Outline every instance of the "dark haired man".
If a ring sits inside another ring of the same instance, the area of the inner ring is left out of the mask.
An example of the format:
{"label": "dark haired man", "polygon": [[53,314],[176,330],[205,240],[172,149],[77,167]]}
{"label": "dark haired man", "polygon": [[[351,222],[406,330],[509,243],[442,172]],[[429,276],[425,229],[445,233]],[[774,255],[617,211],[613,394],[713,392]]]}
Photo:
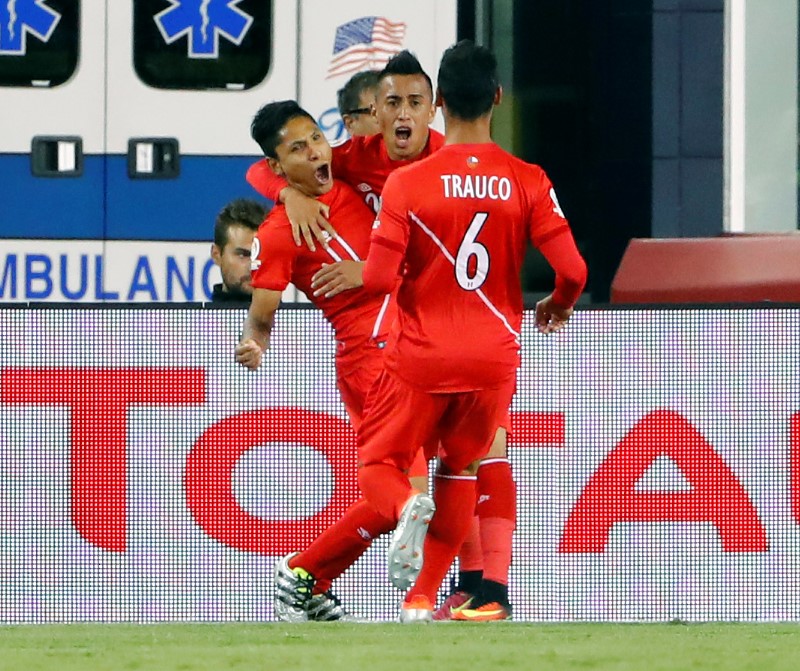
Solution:
{"label": "dark haired man", "polygon": [[[345,258],[357,262],[366,257],[374,214],[348,185],[332,178],[330,145],[311,116],[292,100],[267,104],[255,115],[250,132],[261,147],[271,170],[284,177],[294,189],[325,202],[340,234],[326,248],[313,249],[295,246],[284,205],[277,205],[257,233],[253,249],[253,300],[235,353],[237,362],[249,369],[257,369],[269,342],[274,316],[279,306],[282,292],[290,282],[303,291],[322,312],[333,328],[337,342],[336,357],[337,385],[354,429],[359,426],[366,393],[382,367],[382,348],[397,307],[390,292],[383,296],[368,295],[360,291],[348,292],[332,299],[314,297],[310,279],[323,263]],[[365,501],[349,508],[342,517],[303,551],[281,558],[276,567],[275,615],[283,621],[336,620],[345,618],[346,614],[330,591],[331,583],[370,546],[372,539],[393,528],[391,522],[383,518]]]}
{"label": "dark haired man", "polygon": [[337,106],[347,132],[350,137],[373,135],[381,131],[372,111],[375,101],[378,78],[378,71],[368,70],[354,74],[342,88],[337,91]]}
{"label": "dark haired man", "polygon": [[[475,470],[507,415],[515,385],[519,357],[522,304],[519,274],[529,240],[539,249],[556,272],[555,291],[536,305],[536,324],[542,333],[557,331],[565,325],[586,282],[586,269],[549,180],[541,168],[521,161],[499,148],[490,138],[491,110],[501,97],[493,54],[464,40],[444,52],[439,70],[437,98],[445,118],[447,145],[426,160],[397,171],[388,178],[363,274],[363,289],[378,293],[396,285],[397,274],[405,268],[398,292],[398,314],[384,356],[385,367],[369,393],[366,412],[357,434],[360,461],[359,484],[366,499],[385,517],[398,522],[388,557],[390,578],[397,587],[408,590],[401,613],[402,622],[431,621],[437,591],[467,533],[476,503]],[[428,494],[414,491],[405,473],[416,445],[429,443],[432,436],[440,438],[438,469],[434,495],[436,511],[428,528]],[[502,603],[484,602],[458,611],[452,619],[481,621],[506,617]],[[452,337],[469,332],[471,338]],[[418,557],[425,557],[419,572]]]}
{"label": "dark haired man", "polygon": [[212,302],[238,302],[249,303],[252,295],[250,264],[250,258],[252,243],[256,231],[266,216],[268,209],[260,203],[250,199],[239,198],[228,203],[217,215],[214,230],[214,241],[211,246],[211,257],[220,270],[222,282],[214,285],[212,295]]}

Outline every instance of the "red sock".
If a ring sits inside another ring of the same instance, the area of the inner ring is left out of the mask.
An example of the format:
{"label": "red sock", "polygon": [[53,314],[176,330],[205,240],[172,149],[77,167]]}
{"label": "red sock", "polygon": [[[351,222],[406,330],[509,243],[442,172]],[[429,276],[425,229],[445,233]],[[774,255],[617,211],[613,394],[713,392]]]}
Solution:
{"label": "red sock", "polygon": [[398,521],[403,507],[414,491],[411,486],[407,476],[395,466],[379,463],[373,463],[359,467],[358,484],[364,496],[379,514],[395,523]]}
{"label": "red sock", "polygon": [[483,579],[507,585],[512,555],[513,534],[516,524],[516,487],[508,460],[503,458],[485,460],[478,469],[478,498],[477,509],[480,522],[480,535],[483,554]]}
{"label": "red sock", "polygon": [[290,568],[302,567],[317,579],[313,593],[322,593],[330,589],[331,582],[337,578],[359,558],[371,544],[372,540],[394,528],[395,523],[379,515],[367,501],[362,498],[347,509],[343,516],[316,538],[306,550],[293,557],[289,562]]}
{"label": "red sock", "polygon": [[406,595],[407,602],[416,595],[426,595],[431,603],[435,603],[437,594],[443,580],[457,552],[467,535],[471,519],[474,515],[476,490],[476,478],[472,476],[436,476],[434,491],[434,500],[436,504],[436,511],[430,524],[424,546],[424,561],[422,570],[415,584]]}
{"label": "red sock", "polygon": [[462,544],[458,554],[459,560],[459,568],[460,572],[478,571],[483,571],[483,556],[482,552],[479,519],[477,515],[473,515],[468,531],[468,535]]}

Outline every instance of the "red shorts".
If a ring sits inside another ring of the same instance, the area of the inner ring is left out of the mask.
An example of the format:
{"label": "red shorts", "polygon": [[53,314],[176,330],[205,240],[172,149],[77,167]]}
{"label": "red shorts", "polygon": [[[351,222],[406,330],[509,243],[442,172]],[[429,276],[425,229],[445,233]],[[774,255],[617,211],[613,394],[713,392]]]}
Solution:
{"label": "red shorts", "polygon": [[374,354],[359,361],[359,365],[337,376],[337,387],[353,428],[358,431],[361,425],[366,397],[371,387],[383,369],[383,351],[377,350]]}
{"label": "red shorts", "polygon": [[[352,426],[358,432],[362,422],[365,400],[372,385],[376,380],[383,369],[383,362],[382,351],[375,356],[371,356],[360,361],[358,366],[337,379],[337,386]],[[425,449],[417,449],[412,463],[408,470],[408,477],[423,477],[428,475],[428,463]]]}
{"label": "red shorts", "polygon": [[376,381],[367,398],[364,415],[357,437],[360,464],[385,463],[394,465],[404,471],[409,469],[417,452],[414,446],[425,445],[429,454],[438,440],[438,455],[443,466],[449,473],[460,473],[473,462],[485,456],[499,427],[506,421],[515,386],[513,379],[499,389],[452,393],[428,393],[412,387],[385,369]]}

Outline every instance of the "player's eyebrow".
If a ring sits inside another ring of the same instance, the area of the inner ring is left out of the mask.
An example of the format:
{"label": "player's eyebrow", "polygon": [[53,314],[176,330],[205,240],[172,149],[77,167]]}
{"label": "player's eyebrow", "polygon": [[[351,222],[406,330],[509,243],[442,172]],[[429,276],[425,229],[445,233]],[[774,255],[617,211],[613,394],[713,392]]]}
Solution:
{"label": "player's eyebrow", "polygon": [[386,100],[396,102],[404,99],[405,98],[409,100],[424,100],[425,96],[421,93],[411,93],[406,96],[403,96],[399,94],[392,94],[386,96]]}

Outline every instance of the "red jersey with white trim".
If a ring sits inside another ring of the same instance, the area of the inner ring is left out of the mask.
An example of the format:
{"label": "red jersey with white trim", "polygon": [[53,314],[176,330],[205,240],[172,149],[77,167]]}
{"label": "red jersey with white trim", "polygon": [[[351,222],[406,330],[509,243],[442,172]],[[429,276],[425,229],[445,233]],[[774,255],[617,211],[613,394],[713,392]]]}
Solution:
{"label": "red jersey with white trim", "polygon": [[311,302],[320,309],[333,328],[337,342],[337,365],[341,375],[344,367],[352,367],[369,352],[362,346],[371,341],[386,341],[389,327],[396,316],[396,303],[393,295],[374,295],[359,289],[344,292],[331,298],[315,297],[311,288],[311,279],[323,264],[345,259],[364,260],[368,252],[374,214],[349,186],[337,180],[330,191],[318,198],[330,207],[330,220],[336,228],[339,238],[330,242],[330,252],[320,246],[313,252],[306,245],[298,246],[294,243],[290,224],[283,205],[274,207],[255,235],[252,253],[252,287],[282,291],[291,283],[304,292]]}
{"label": "red jersey with white trim", "polygon": [[423,162],[399,170],[389,177],[384,189],[382,208],[373,229],[372,245],[380,245],[404,254],[405,271],[398,295],[399,310],[385,354],[387,367],[413,386],[432,392],[458,392],[497,388],[514,377],[519,363],[520,334],[523,308],[520,274],[528,242],[538,245],[569,229],[550,181],[541,167],[523,162],[492,143],[447,145]]}
{"label": "red jersey with white trim", "polygon": [[[387,178],[395,169],[411,164],[429,156],[444,145],[444,135],[430,128],[427,144],[419,156],[406,160],[393,160],[389,157],[383,136],[379,133],[371,136],[356,136],[332,149],[332,173],[337,180],[342,180],[354,188],[374,212],[378,211],[381,195]],[[247,173],[247,180],[255,190],[277,203],[281,191],[287,184],[286,180],[272,171],[264,159],[250,166]]]}

